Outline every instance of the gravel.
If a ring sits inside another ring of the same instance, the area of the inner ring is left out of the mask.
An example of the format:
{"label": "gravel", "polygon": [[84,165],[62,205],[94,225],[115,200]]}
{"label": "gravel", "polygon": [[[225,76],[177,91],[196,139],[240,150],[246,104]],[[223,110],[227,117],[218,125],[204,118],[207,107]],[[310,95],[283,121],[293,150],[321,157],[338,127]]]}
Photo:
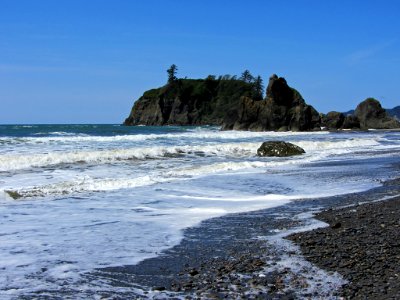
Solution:
{"label": "gravel", "polygon": [[400,299],[400,197],[389,200],[363,204],[341,209],[331,209],[318,214],[316,218],[329,224],[331,226],[299,234],[290,235],[289,239],[300,245],[302,252],[306,259],[323,269],[340,273],[348,282],[341,291],[341,295],[345,297],[363,299],[371,298],[378,299]]}

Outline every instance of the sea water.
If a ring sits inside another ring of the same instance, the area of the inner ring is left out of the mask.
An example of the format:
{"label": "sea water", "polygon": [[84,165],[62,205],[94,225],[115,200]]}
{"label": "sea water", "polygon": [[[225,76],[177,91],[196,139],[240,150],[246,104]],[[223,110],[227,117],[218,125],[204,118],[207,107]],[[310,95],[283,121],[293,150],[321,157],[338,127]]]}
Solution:
{"label": "sea water", "polygon": [[[385,169],[399,160],[400,133],[391,131],[347,132],[334,133],[324,132],[309,133],[221,131],[216,127],[126,127],[118,125],[1,125],[0,130],[0,295],[4,298],[15,298],[45,291],[55,297],[60,289],[76,290],[77,294],[95,288],[82,279],[83,275],[97,268],[112,266],[131,265],[156,255],[180,242],[183,228],[195,226],[205,219],[232,213],[273,207],[303,198],[323,197],[366,190],[379,185],[381,181],[393,175]],[[259,157],[255,153],[263,141],[284,140],[305,148],[306,154],[287,158]],[[101,291],[103,287],[97,283],[95,290]]]}

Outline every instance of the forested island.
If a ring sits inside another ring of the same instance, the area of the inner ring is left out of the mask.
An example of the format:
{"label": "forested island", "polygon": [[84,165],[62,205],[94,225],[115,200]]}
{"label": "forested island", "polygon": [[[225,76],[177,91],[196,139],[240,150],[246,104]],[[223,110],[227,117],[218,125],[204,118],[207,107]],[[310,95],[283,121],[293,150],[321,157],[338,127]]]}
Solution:
{"label": "forested island", "polygon": [[[218,76],[210,75],[203,79],[177,78],[177,65],[173,65],[167,70],[168,80],[164,86],[146,91],[134,104],[129,117],[124,121],[124,125],[145,125],[152,126],[175,125],[218,125],[224,130],[279,131],[309,131],[351,129],[387,129],[400,128],[400,122],[383,109],[379,101],[373,98],[368,98],[360,103],[355,110],[345,113],[334,111],[324,114],[319,112],[312,106],[307,104],[299,92],[288,85],[285,79],[274,74],[269,78],[265,97],[263,80],[260,75],[254,76],[246,69],[239,77],[230,75]],[[397,109],[393,109],[394,114]]]}

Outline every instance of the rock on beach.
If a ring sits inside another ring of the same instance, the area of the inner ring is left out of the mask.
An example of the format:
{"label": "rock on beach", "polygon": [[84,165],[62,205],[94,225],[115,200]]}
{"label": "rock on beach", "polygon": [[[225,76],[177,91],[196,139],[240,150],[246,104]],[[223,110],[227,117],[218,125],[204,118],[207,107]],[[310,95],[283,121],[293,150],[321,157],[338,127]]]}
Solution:
{"label": "rock on beach", "polygon": [[258,156],[266,156],[270,157],[273,156],[280,157],[284,157],[304,154],[306,152],[302,148],[294,144],[282,141],[268,141],[266,142],[265,142],[258,148],[257,153]]}

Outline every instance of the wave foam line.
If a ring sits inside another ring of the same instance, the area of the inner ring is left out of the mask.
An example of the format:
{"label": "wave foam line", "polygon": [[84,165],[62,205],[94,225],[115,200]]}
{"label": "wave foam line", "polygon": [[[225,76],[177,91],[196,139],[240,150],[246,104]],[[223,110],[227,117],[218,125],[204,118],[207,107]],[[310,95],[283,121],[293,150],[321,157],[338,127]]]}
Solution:
{"label": "wave foam line", "polygon": [[92,151],[58,152],[28,155],[24,154],[18,155],[0,155],[0,171],[8,171],[21,169],[25,169],[33,167],[42,167],[63,164],[86,163],[107,163],[130,160],[140,160],[152,158],[161,158],[171,156],[187,155],[202,156],[206,155],[219,156],[245,156],[254,155],[259,143],[240,143],[236,144],[225,144],[198,146],[192,146],[152,147],[125,149],[102,150]]}
{"label": "wave foam line", "polygon": [[276,137],[281,137],[309,135],[313,135],[330,134],[327,132],[260,132],[238,131],[222,131],[200,130],[188,131],[190,132],[180,133],[152,134],[118,135],[114,136],[90,136],[83,134],[76,134],[74,137],[72,133],[55,132],[50,134],[55,135],[48,137],[38,137],[12,138],[8,137],[4,138],[0,138],[0,143],[22,143],[35,144],[58,143],[68,143],[91,142],[137,142],[149,140],[164,139],[180,139],[184,138],[197,139],[223,139],[230,140],[248,138],[263,137],[267,138]]}
{"label": "wave foam line", "polygon": [[[63,152],[43,153],[40,154],[0,155],[0,171],[7,171],[31,168],[32,167],[43,167],[62,164],[89,163],[93,163],[100,164],[131,160],[156,159],[171,156],[189,155],[194,156],[204,156],[243,157],[255,156],[259,143],[223,143],[216,144],[189,146],[175,146],[163,147],[163,146],[139,148],[86,151]],[[303,148],[308,152],[315,152],[322,151],[336,153],[342,153],[349,152],[355,149],[362,150],[368,148],[369,152],[372,148],[380,145],[376,139],[353,139],[351,140],[319,141],[320,142],[304,141],[295,142],[296,144]]]}
{"label": "wave foam line", "polygon": [[182,168],[162,173],[156,172],[152,174],[135,178],[93,178],[89,176],[80,177],[74,180],[61,182],[47,185],[30,187],[19,189],[9,189],[4,192],[14,199],[25,198],[50,196],[89,192],[97,192],[133,188],[155,184],[175,180],[186,180],[199,176],[213,174],[226,171],[255,168],[264,166],[268,163],[254,162],[252,163],[248,162],[232,163],[219,163],[203,166],[187,168]]}
{"label": "wave foam line", "polygon": [[114,190],[132,188],[149,185],[158,182],[149,176],[145,176],[136,178],[124,178],[114,179],[110,178],[96,179],[86,176],[85,177],[76,179],[71,181],[66,181],[53,184],[29,188],[10,190],[5,190],[4,192],[14,199],[40,197],[62,195],[72,194],[86,192],[97,192]]}
{"label": "wave foam line", "polygon": [[271,168],[290,165],[299,165],[321,159],[321,156],[315,156],[313,157],[300,157],[296,159],[292,159],[276,161],[253,161],[231,162],[214,163],[209,165],[191,166],[178,168],[165,172],[154,172],[146,176],[134,178],[93,178],[89,176],[80,177],[74,180],[61,182],[47,185],[30,187],[19,189],[10,189],[5,192],[14,199],[52,196],[90,192],[98,192],[133,188],[150,185],[158,183],[180,180],[189,180],[193,178],[197,178],[214,174],[225,174],[237,171],[248,170],[252,172],[258,169],[263,170],[266,168]]}

